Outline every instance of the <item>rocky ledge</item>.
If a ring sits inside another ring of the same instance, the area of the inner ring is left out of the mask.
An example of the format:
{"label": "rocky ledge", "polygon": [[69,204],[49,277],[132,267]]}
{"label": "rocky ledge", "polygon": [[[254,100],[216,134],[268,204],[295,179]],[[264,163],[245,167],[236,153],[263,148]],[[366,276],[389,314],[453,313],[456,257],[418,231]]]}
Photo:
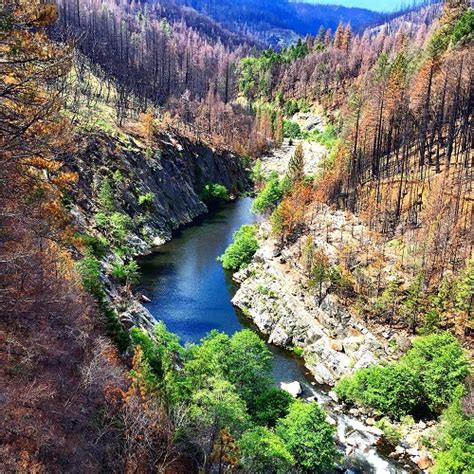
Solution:
{"label": "rocky ledge", "polygon": [[381,249],[378,241],[356,216],[316,203],[307,216],[304,232],[282,248],[281,243],[272,239],[268,221],[264,221],[259,228],[260,248],[249,266],[233,276],[241,286],[233,299],[233,304],[242,310],[268,338],[270,343],[302,353],[307,367],[318,383],[333,386],[338,379],[359,369],[387,360],[396,360],[406,349],[410,343],[409,334],[402,328],[394,328],[376,320],[365,321],[351,306],[357,300],[353,295],[345,302],[324,282],[316,289],[311,287],[307,274],[307,260],[312,260],[319,254],[331,269],[348,269],[353,291],[363,293],[365,287],[385,289],[393,278],[404,279],[404,275],[400,272],[397,253],[387,244]]}
{"label": "rocky ledge", "polygon": [[366,367],[384,359],[386,355],[382,345],[363,323],[341,304],[334,294],[327,294],[319,305],[314,292],[308,290],[303,281],[297,279],[284,258],[274,256],[274,243],[268,240],[262,244],[251,265],[234,276],[240,284],[240,288],[231,302],[253,320],[263,334],[267,335],[270,343],[290,349],[302,350],[306,366],[318,383],[333,386],[337,380],[359,368]]}

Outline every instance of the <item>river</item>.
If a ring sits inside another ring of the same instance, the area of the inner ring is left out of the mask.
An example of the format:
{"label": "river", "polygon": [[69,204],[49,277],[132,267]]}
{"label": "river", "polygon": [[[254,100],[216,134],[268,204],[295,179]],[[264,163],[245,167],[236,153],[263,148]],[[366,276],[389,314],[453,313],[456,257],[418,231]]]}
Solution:
{"label": "river", "polygon": [[[230,303],[237,289],[230,273],[225,271],[216,259],[232,241],[233,234],[241,225],[255,222],[255,216],[250,212],[251,198],[242,198],[196,220],[193,224],[176,231],[172,240],[161,246],[151,255],[140,259],[142,277],[141,289],[152,301],[145,306],[157,320],[162,320],[170,330],[179,336],[182,343],[197,342],[211,330],[216,329],[231,335],[237,331],[248,327],[255,329],[250,322]],[[273,373],[276,383],[299,381],[303,388],[305,397],[315,397],[337,423],[338,439],[342,448],[352,451],[345,463],[347,473],[403,473],[408,471],[384,456],[382,449],[376,449],[373,445],[378,437],[367,431],[367,427],[353,417],[338,411],[322,387],[317,386],[305,369],[301,359],[283,349],[268,345],[273,355]]]}

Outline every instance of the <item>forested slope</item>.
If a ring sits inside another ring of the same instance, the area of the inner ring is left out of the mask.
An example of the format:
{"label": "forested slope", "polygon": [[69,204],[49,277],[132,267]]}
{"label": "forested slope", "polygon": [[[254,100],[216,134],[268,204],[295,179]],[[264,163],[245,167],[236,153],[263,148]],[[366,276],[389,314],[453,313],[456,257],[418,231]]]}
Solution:
{"label": "forested slope", "polygon": [[462,271],[468,266],[472,250],[472,94],[472,10],[465,1],[446,2],[440,21],[435,22],[437,7],[429,7],[409,16],[410,21],[397,20],[383,28],[355,36],[348,26],[340,25],[334,37],[323,32],[303,45],[299,59],[291,60],[280,54],[267,52],[258,57],[246,58],[241,62],[240,91],[249,100],[265,103],[277,118],[279,111],[291,114],[316,102],[323,107],[332,125],[333,138],[329,140],[330,152],[315,179],[316,198],[355,212],[387,240],[400,239],[417,261],[415,272],[423,278],[423,289],[436,288],[444,278]]}
{"label": "forested slope", "polygon": [[190,6],[199,11],[204,13],[233,31],[237,31],[258,39],[272,46],[284,46],[296,39],[298,35],[303,36],[316,33],[322,25],[335,31],[340,20],[351,25],[357,31],[361,31],[366,27],[381,20],[383,15],[361,8],[348,8],[335,5],[316,5],[300,2],[290,2],[286,0],[261,1],[257,2],[246,0],[212,2],[199,0],[178,0],[177,3]]}
{"label": "forested slope", "polygon": [[[293,113],[323,106],[327,130],[307,132],[304,138],[319,140],[329,149],[316,176],[306,177],[300,148],[291,161],[287,178],[272,177],[266,182],[257,165],[252,178],[263,192],[255,201],[257,211],[270,216],[279,252],[301,240],[308,225],[308,212],[323,207],[327,212],[354,211],[372,231],[376,256],[344,248],[346,267],[333,271],[311,242],[305,266],[312,281],[308,289],[337,293],[349,306],[358,304],[366,319],[411,333],[431,334],[427,348],[421,342],[402,368],[393,364],[387,370],[377,367],[365,379],[350,380],[338,390],[347,403],[367,403],[364,380],[384,381],[379,391],[404,395],[409,386],[410,398],[400,409],[396,395],[388,409],[397,414],[415,414],[420,404],[437,415],[443,410],[447,427],[436,447],[442,469],[462,459],[460,472],[473,461],[466,413],[473,409],[463,396],[468,363],[460,343],[442,330],[450,330],[468,347],[472,333],[472,14],[465,1],[448,0],[439,23],[435,9],[356,36],[348,25],[340,24],[334,33],[321,29],[319,34],[277,52],[252,50],[254,44],[193,10],[165,2],[9,0],[0,6],[0,374],[3,386],[1,409],[6,422],[0,428],[1,469],[6,472],[198,472],[215,468],[250,472],[333,470],[338,459],[333,430],[317,403],[296,402],[287,393],[274,387],[267,345],[254,333],[246,330],[231,337],[213,332],[198,345],[182,347],[163,325],[154,323],[137,299],[138,266],[133,257],[170,237],[171,231],[207,210],[207,204],[248,189],[245,166],[263,151],[282,143],[284,136],[302,139],[302,131],[292,121]],[[406,283],[383,277],[380,262],[388,243],[399,249]],[[359,291],[349,274],[366,260],[379,273],[360,282]],[[240,233],[250,259],[258,246],[253,228]],[[275,298],[260,287],[256,294]],[[375,397],[384,410],[390,403]],[[411,365],[417,370],[408,374],[403,371]]]}

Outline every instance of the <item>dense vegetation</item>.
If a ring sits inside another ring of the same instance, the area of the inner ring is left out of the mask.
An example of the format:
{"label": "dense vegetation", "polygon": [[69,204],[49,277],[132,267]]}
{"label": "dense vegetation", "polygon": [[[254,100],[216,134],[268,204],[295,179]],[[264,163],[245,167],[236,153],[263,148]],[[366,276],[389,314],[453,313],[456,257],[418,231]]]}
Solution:
{"label": "dense vegetation", "polygon": [[235,232],[233,242],[226,250],[224,254],[219,259],[222,263],[223,269],[236,271],[242,269],[250,263],[259,246],[256,236],[256,228],[251,225],[243,225],[239,230]]}
{"label": "dense vegetation", "polygon": [[[472,303],[472,264],[470,258],[472,199],[472,162],[470,158],[472,135],[472,109],[470,105],[472,74],[469,64],[472,53],[472,10],[467,1],[447,0],[442,11],[435,5],[394,20],[385,26],[356,36],[347,25],[340,24],[334,35],[322,29],[318,35],[279,53],[269,51],[241,60],[240,95],[272,111],[270,119],[283,115],[285,136],[317,141],[327,147],[328,154],[321,164],[313,182],[300,183],[282,194],[275,182],[270,182],[253,206],[258,212],[271,211],[278,204],[272,216],[275,234],[285,242],[297,238],[296,232],[304,232],[306,215],[314,202],[332,203],[342,209],[354,211],[385,243],[391,241],[408,251],[414,260],[406,271],[411,283],[407,290],[396,278],[382,293],[379,286],[362,291],[358,304],[367,319],[406,325],[414,332],[455,326],[458,333],[469,337],[472,326],[467,309]],[[292,113],[307,110],[312,102],[322,105],[330,125],[323,131],[303,132],[291,118]],[[290,212],[302,202],[308,202],[298,213]]]}
{"label": "dense vegetation", "polygon": [[[399,419],[410,415],[417,416],[421,414],[435,416],[441,414],[442,422],[431,448],[438,452],[433,472],[468,473],[474,466],[472,443],[474,437],[472,416],[466,415],[464,409],[469,410],[468,404],[469,394],[466,393],[465,380],[471,370],[466,354],[455,337],[448,333],[440,333],[414,339],[412,348],[397,362],[384,366],[374,366],[356,371],[354,375],[341,379],[336,386],[336,392],[343,401],[371,407],[380,415],[387,415],[393,419]],[[394,443],[399,442],[399,433],[384,417],[379,423],[387,438]]]}
{"label": "dense vegetation", "polygon": [[352,376],[342,379],[337,385],[336,390],[341,399],[345,401],[370,406],[381,412],[398,418],[404,415],[415,415],[421,412],[439,413],[450,404],[469,372],[469,365],[465,353],[457,340],[450,333],[442,333],[418,338],[413,341],[413,346],[402,358],[399,362],[383,366],[375,366],[359,370]]}
{"label": "dense vegetation", "polygon": [[[132,336],[135,351],[133,377],[140,394],[147,405],[164,404],[168,412],[179,416],[179,425],[175,425],[177,440],[170,446],[161,446],[159,452],[146,452],[146,456],[161,456],[165,459],[172,455],[171,449],[195,453],[195,460],[203,468],[208,468],[212,463],[236,468],[241,461],[243,467],[250,472],[287,472],[292,466],[307,472],[320,472],[332,467],[337,455],[333,438],[334,430],[326,422],[324,413],[317,404],[291,400],[291,396],[274,387],[271,375],[271,354],[257,335],[248,329],[230,336],[213,331],[198,345],[180,346],[176,338],[159,323],[153,339],[143,331],[133,329]],[[266,411],[262,417],[263,403]]]}
{"label": "dense vegetation", "polygon": [[261,0],[257,2],[250,0],[239,0],[235,1],[223,0],[216,2],[211,2],[203,0],[178,0],[178,3],[190,6],[201,12],[205,13],[230,29],[253,36],[264,42],[275,46],[293,39],[297,35],[305,35],[314,33],[322,25],[335,30],[340,19],[347,23],[351,23],[356,30],[360,30],[367,25],[381,20],[383,16],[374,12],[360,8],[349,8],[333,5],[313,5],[306,3],[289,2],[288,0]]}
{"label": "dense vegetation", "polygon": [[215,183],[206,184],[200,194],[201,200],[209,206],[215,206],[230,200],[229,192],[225,186]]}

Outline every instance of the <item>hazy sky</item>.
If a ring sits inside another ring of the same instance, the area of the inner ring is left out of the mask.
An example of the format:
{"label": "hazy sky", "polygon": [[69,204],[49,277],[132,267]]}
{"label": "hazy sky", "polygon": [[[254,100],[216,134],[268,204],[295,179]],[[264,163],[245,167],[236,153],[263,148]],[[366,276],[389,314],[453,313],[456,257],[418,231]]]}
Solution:
{"label": "hazy sky", "polygon": [[308,0],[312,3],[321,3],[336,4],[345,6],[367,8],[376,11],[391,11],[397,9],[402,5],[412,4],[412,0],[346,0]]}

